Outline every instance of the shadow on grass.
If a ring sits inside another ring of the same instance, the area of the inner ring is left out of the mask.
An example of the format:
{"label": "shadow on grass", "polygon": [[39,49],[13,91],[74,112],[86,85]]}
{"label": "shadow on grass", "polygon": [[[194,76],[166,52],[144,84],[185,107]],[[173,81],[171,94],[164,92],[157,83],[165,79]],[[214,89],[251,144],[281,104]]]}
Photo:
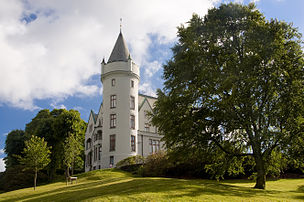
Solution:
{"label": "shadow on grass", "polygon": [[[220,183],[215,181],[207,180],[188,180],[165,178],[133,178],[135,177],[113,178],[109,179],[100,177],[98,181],[88,181],[70,186],[68,186],[59,188],[41,193],[36,193],[20,198],[22,197],[11,198],[11,201],[19,200],[38,201],[66,201],[77,200],[77,201],[97,198],[101,199],[102,198],[108,199],[114,197],[119,197],[123,198],[130,197],[137,197],[136,194],[149,193],[153,193],[167,196],[172,199],[185,196],[190,197],[201,197],[213,195],[230,196],[235,196],[248,198],[259,195],[272,195],[277,193],[277,191],[254,190],[252,188],[236,186],[229,184]],[[138,196],[145,200],[144,195]]]}
{"label": "shadow on grass", "polygon": [[304,185],[301,186],[300,185],[296,191],[298,193],[302,193],[302,195],[298,196],[296,196],[296,199],[304,200]]}

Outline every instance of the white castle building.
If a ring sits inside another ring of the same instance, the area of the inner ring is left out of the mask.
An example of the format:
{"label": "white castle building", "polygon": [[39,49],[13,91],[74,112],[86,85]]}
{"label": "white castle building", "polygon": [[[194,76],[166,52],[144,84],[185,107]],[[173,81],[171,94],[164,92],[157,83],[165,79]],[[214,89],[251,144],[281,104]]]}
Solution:
{"label": "white castle building", "polygon": [[115,167],[116,163],[130,156],[139,155],[146,156],[160,150],[163,145],[157,132],[157,128],[151,125],[147,112],[152,112],[152,108],[156,99],[155,97],[139,94],[140,67],[132,61],[128,48],[121,32],[120,33],[107,63],[103,60],[101,66],[101,81],[103,85],[103,100],[97,115],[91,109],[87,130],[85,134],[85,172],[92,170]]}

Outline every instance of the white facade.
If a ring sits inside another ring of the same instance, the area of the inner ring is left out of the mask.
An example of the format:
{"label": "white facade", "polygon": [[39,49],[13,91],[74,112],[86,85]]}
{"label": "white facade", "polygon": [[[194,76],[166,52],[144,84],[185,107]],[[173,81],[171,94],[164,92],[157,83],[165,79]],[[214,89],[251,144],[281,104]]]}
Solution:
{"label": "white facade", "polygon": [[144,95],[138,93],[140,75],[139,68],[131,59],[126,43],[121,33],[120,33],[110,57],[107,63],[102,62],[101,73],[101,79],[103,86],[103,101],[97,114],[91,111],[85,136],[85,171],[114,167],[117,162],[130,156],[137,155],[146,156],[157,151],[164,145],[160,140],[162,137],[157,134],[157,130],[150,122],[147,112],[152,112],[152,108],[156,98]]}

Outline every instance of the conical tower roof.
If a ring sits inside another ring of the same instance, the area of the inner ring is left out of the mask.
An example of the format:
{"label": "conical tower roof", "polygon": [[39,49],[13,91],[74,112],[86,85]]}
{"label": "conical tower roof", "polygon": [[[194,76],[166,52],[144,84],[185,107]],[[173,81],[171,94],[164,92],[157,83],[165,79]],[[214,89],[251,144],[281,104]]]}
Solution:
{"label": "conical tower roof", "polygon": [[108,62],[108,63],[112,62],[121,61],[128,61],[128,59],[130,55],[127,45],[121,32],[120,32],[116,42],[109,59]]}

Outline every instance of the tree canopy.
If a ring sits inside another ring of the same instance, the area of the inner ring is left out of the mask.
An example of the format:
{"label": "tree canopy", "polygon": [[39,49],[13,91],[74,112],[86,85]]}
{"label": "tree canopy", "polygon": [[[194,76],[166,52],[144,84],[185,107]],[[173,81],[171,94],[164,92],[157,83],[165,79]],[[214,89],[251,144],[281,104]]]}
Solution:
{"label": "tree canopy", "polygon": [[24,147],[25,147],[24,140],[25,142],[25,132],[22,130],[13,130],[7,135],[5,143],[5,149],[4,147],[5,152],[7,155],[5,158],[5,160],[6,168],[14,166],[19,164],[18,160],[16,157],[16,155],[21,155],[22,152]]}
{"label": "tree canopy", "polygon": [[272,155],[275,150],[283,152],[293,144],[297,143],[296,139],[302,135],[297,123],[303,118],[304,79],[302,42],[300,33],[290,24],[273,19],[267,20],[256,8],[254,4],[244,5],[229,3],[209,10],[207,15],[202,18],[195,13],[186,26],[182,24],[178,29],[178,42],[173,48],[173,56],[164,67],[163,77],[165,81],[163,91],[158,90],[158,100],[155,105],[155,114],[152,121],[159,129],[160,133],[164,135],[164,139],[169,150],[203,150],[208,153],[220,150],[231,157],[253,156],[257,175],[255,188],[265,189],[267,169]]}
{"label": "tree canopy", "polygon": [[[82,120],[78,111],[74,110],[59,109],[55,109],[51,112],[47,109],[42,110],[34,117],[30,123],[26,124],[25,132],[27,137],[31,135],[29,134],[34,134],[39,137],[43,137],[48,143],[48,145],[52,147],[51,152],[51,162],[47,168],[49,175],[50,181],[53,177],[55,175],[56,169],[65,169],[64,158],[64,143],[67,137],[68,138],[70,134],[73,134],[76,139],[79,143],[80,147],[80,151],[84,151],[84,135],[86,127],[86,123]],[[84,161],[83,152],[79,152],[79,158],[75,157],[75,162],[73,162],[73,165],[78,165],[78,169],[83,169]]]}

